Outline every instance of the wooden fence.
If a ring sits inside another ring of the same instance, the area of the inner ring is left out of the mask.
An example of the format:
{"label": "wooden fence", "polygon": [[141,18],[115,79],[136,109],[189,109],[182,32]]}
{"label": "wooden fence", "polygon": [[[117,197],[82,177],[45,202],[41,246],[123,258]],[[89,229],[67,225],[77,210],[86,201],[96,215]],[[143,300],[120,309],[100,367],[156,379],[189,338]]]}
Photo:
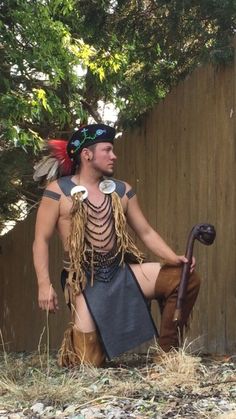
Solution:
{"label": "wooden fence", "polygon": [[26,220],[18,223],[14,229],[0,239],[0,261],[1,283],[0,306],[0,326],[4,343],[5,349],[15,351],[27,351],[38,350],[38,347],[43,347],[50,339],[50,347],[55,350],[63,336],[63,332],[69,319],[69,315],[60,286],[60,272],[62,264],[62,249],[58,237],[55,235],[50,245],[50,267],[51,279],[58,293],[60,309],[58,313],[47,318],[46,314],[38,309],[37,296],[36,278],[33,266],[32,255],[32,245],[34,238],[34,234],[35,214],[31,214]]}
{"label": "wooden fence", "polygon": [[236,351],[236,330],[234,320],[236,316],[236,225],[235,216],[236,212],[235,187],[234,183],[236,176],[236,125],[235,121],[236,103],[236,68],[235,64],[218,70],[210,66],[198,68],[191,76],[181,83],[157,106],[146,117],[139,129],[125,134],[120,142],[118,152],[120,161],[118,176],[124,175],[136,189],[144,212],[151,223],[177,252],[184,253],[187,235],[194,224],[201,222],[209,222],[215,225],[217,236],[215,244],[208,248],[196,243],[195,248],[198,269],[203,279],[201,291],[195,308],[190,335],[192,339],[196,339],[195,346],[206,352],[223,353],[232,353]]}
{"label": "wooden fence", "polygon": [[[203,279],[201,290],[194,312],[189,338],[195,341],[194,346],[207,353],[234,353],[236,349],[236,330],[234,322],[236,318],[236,201],[235,187],[236,171],[236,124],[235,120],[236,104],[236,63],[222,68],[215,69],[210,65],[198,68],[194,73],[181,83],[145,117],[141,126],[124,134],[117,142],[116,149],[118,158],[116,178],[125,179],[136,189],[142,209],[152,225],[178,253],[184,253],[188,234],[193,225],[200,222],[209,222],[215,225],[217,236],[214,246],[206,247],[196,242],[195,249],[198,269]],[[49,325],[51,347],[56,348],[61,340],[65,326],[69,319],[58,280],[61,266],[61,248],[56,236],[52,242],[51,249],[51,276],[60,296],[60,313],[50,317],[48,326],[46,316],[38,310],[34,271],[32,266],[31,247],[33,239],[34,213],[26,220],[18,224],[15,229],[0,239],[1,251],[0,259],[1,279],[0,311],[2,336],[8,349],[14,350],[35,350],[42,339],[46,338]]]}

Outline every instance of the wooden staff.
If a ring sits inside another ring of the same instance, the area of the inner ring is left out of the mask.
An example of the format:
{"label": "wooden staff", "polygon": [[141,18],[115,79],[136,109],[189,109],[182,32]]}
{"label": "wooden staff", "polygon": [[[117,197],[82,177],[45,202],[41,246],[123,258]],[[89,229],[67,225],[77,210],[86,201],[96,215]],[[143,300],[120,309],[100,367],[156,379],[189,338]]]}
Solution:
{"label": "wooden staff", "polygon": [[185,255],[189,262],[184,263],[180,282],[177,299],[176,308],[174,315],[173,320],[176,324],[177,327],[180,326],[182,315],[182,308],[186,293],[188,282],[190,275],[190,271],[193,253],[193,247],[195,239],[206,245],[210,245],[214,242],[216,234],[214,226],[210,224],[196,224],[192,229],[189,235],[187,243],[186,251]]}

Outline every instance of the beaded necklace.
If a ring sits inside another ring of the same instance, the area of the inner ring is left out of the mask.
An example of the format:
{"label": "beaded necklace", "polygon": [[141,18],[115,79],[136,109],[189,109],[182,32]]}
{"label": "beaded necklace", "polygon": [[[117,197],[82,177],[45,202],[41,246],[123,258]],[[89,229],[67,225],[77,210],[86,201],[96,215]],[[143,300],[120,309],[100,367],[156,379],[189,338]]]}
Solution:
{"label": "beaded necklace", "polygon": [[74,295],[80,293],[86,285],[87,279],[87,275],[89,275],[92,286],[94,278],[94,273],[96,279],[106,281],[111,280],[114,270],[118,268],[123,262],[126,253],[134,255],[137,261],[141,263],[143,259],[143,255],[137,248],[126,229],[126,219],[123,210],[120,198],[115,191],[116,185],[112,180],[105,180],[100,183],[99,188],[105,195],[101,204],[97,206],[90,201],[88,197],[88,190],[83,186],[79,185],[72,188],[71,192],[73,204],[71,211],[71,229],[68,241],[68,245],[70,264],[68,282]]}

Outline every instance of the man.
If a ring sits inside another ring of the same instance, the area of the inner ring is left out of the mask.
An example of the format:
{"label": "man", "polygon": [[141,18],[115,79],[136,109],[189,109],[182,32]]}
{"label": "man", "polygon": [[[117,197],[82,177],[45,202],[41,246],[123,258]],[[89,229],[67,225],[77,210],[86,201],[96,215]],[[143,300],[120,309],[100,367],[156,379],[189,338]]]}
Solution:
{"label": "man", "polygon": [[[173,319],[182,264],[187,262],[186,258],[175,253],[149,224],[142,213],[136,195],[129,184],[112,178],[116,159],[113,148],[115,133],[114,128],[101,124],[92,124],[81,128],[74,133],[66,148],[63,141],[64,151],[58,152],[58,144],[54,143],[54,154],[60,162],[59,169],[63,175],[63,167],[67,167],[67,173],[75,173],[69,176],[62,176],[48,184],[38,210],[33,250],[35,267],[38,281],[38,299],[40,309],[55,312],[58,308],[57,296],[50,281],[48,266],[48,244],[55,228],[57,228],[65,250],[64,268],[61,279],[66,299],[72,313],[72,325],[66,330],[60,351],[59,362],[61,366],[72,366],[83,363],[98,366],[102,365],[106,357],[109,359],[135,347],[157,335],[156,329],[150,314],[149,303],[152,299],[158,299],[161,311],[161,320],[159,344],[165,352],[178,347],[178,331],[173,323]],[[195,261],[193,259],[191,268],[192,272],[183,309],[181,330],[186,323],[198,294],[200,281],[194,270]],[[128,234],[126,227],[126,221],[149,250],[166,262],[162,267],[160,263],[145,263],[143,257]]]}

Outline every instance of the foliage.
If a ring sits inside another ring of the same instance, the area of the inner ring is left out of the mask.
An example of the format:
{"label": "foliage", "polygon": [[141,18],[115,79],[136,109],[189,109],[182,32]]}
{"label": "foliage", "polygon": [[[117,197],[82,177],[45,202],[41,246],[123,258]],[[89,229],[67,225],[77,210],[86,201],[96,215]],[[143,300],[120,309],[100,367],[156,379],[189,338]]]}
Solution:
{"label": "foliage", "polygon": [[25,218],[28,209],[32,208],[39,199],[40,190],[35,188],[35,184],[32,178],[32,152],[28,151],[27,153],[23,150],[19,148],[13,148],[8,150],[4,150],[0,155],[0,165],[1,169],[0,184],[0,200],[1,204],[0,209],[0,231],[4,228],[5,222],[9,225],[13,225],[15,220],[21,219]]}
{"label": "foliage", "polygon": [[[227,0],[223,2],[219,0],[189,0],[177,1],[149,0],[129,1],[119,0],[115,2],[105,1],[95,1],[91,3],[82,0],[75,3],[81,13],[84,26],[83,40],[101,50],[101,54],[105,49],[107,56],[114,56],[118,54],[120,58],[120,69],[114,74],[109,74],[109,70],[105,68],[105,79],[98,81],[93,73],[93,82],[103,95],[103,99],[113,101],[120,111],[119,122],[123,127],[135,121],[155,103],[166,95],[173,85],[186,76],[189,72],[203,61],[209,60],[215,63],[224,63],[232,59],[233,51],[231,44],[231,39],[235,29],[236,5],[235,0]],[[92,8],[98,6],[94,14]]]}
{"label": "foliage", "polygon": [[[206,60],[210,60],[215,63],[224,63],[232,58],[231,39],[235,29],[236,4],[234,0],[184,0],[180,1],[174,0],[93,0],[89,2],[84,0],[5,0],[0,2],[0,153],[11,153],[17,146],[29,153],[25,160],[34,159],[47,137],[63,137],[68,138],[76,125],[86,122],[90,115],[96,122],[101,120],[98,102],[113,103],[119,111],[117,124],[121,129],[135,122],[176,84],[181,79],[200,63]],[[13,204],[12,181],[5,185],[8,190],[0,216],[10,213],[8,206]],[[17,160],[14,167],[19,168],[19,184],[25,169],[32,172],[32,163],[28,167]],[[0,165],[5,164],[6,154],[1,157]],[[21,154],[17,152],[13,157],[18,159]],[[12,165],[9,165],[9,179]]]}
{"label": "foliage", "polygon": [[235,29],[236,6],[234,0],[222,0],[144,1],[116,1],[100,0],[88,2],[84,0],[43,0],[30,2],[26,0],[8,0],[0,3],[0,13],[1,97],[0,101],[1,139],[26,147],[30,144],[36,151],[39,144],[39,138],[45,138],[49,135],[65,134],[69,135],[77,121],[86,121],[88,109],[96,114],[98,100],[111,101],[121,110],[121,119],[129,121],[135,119],[167,93],[174,84],[207,57],[214,61],[224,61],[231,57],[230,39]]}
{"label": "foliage", "polygon": [[[44,138],[50,133],[70,127],[75,122],[75,118],[81,117],[81,106],[75,106],[73,102],[75,92],[70,90],[70,86],[75,86],[73,65],[77,63],[68,47],[70,36],[69,32],[65,25],[52,17],[51,8],[46,6],[44,1],[34,2],[10,0],[1,4],[0,12],[1,16],[1,89],[2,93],[0,102],[1,136],[6,141],[25,147],[31,145],[36,151],[39,145],[39,137]],[[78,89],[82,83],[78,77],[76,84],[80,82]]]}

